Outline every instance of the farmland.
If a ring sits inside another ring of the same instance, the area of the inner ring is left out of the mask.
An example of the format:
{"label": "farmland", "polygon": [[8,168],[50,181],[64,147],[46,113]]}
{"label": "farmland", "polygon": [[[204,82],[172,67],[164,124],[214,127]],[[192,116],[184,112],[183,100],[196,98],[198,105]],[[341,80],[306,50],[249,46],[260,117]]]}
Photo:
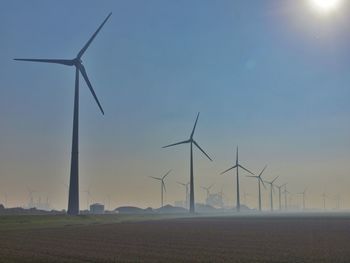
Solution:
{"label": "farmland", "polygon": [[0,216],[0,262],[345,262],[350,262],[350,215],[327,215],[311,214],[306,216],[296,215],[256,216],[190,217],[186,216],[162,215],[114,215],[69,217],[64,215],[50,216]]}

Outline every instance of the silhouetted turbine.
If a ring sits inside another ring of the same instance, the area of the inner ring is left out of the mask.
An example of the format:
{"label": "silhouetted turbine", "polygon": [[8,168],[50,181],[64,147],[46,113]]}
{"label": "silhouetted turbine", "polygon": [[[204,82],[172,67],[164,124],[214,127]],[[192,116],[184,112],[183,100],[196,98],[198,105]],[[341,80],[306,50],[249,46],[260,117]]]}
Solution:
{"label": "silhouetted turbine", "polygon": [[165,182],[164,181],[165,179],[171,171],[170,169],[163,177],[157,177],[149,176],[152,178],[156,180],[159,180],[161,183],[161,207],[163,207],[163,189],[166,192]]}
{"label": "silhouetted turbine", "polygon": [[187,140],[179,142],[162,147],[163,148],[171,147],[176,145],[185,144],[189,143],[190,145],[190,209],[189,213],[194,213],[195,211],[194,192],[194,185],[193,166],[193,143],[211,162],[212,160],[209,156],[198,144],[193,138],[195,130],[199,116],[198,112],[195,122],[194,126],[190,135],[190,138]]}
{"label": "silhouetted turbine", "polygon": [[272,181],[268,182],[270,181],[265,181],[265,183],[270,184],[270,207],[272,212],[273,210],[273,194],[274,190],[273,185],[274,187],[273,183],[277,180],[279,176],[275,177]]}
{"label": "silhouetted turbine", "polygon": [[262,179],[262,175],[266,168],[267,168],[267,164],[263,169],[258,176],[248,176],[246,177],[256,178],[258,181],[258,203],[259,211],[262,211],[262,207],[261,203],[262,205],[261,198],[261,183],[262,183],[264,188],[266,189],[265,185]]}
{"label": "silhouetted turbine", "polygon": [[243,169],[244,170],[253,175],[255,175],[252,172],[245,168],[241,165],[239,164],[238,157],[238,146],[236,149],[236,164],[230,168],[221,173],[222,174],[223,174],[231,170],[236,168],[236,178],[237,184],[236,182],[237,188],[237,194],[236,203],[237,201],[236,207],[238,213],[240,210],[240,200],[239,183],[239,168]]}
{"label": "silhouetted turbine", "polygon": [[79,161],[78,157],[79,143],[79,75],[82,75],[100,110],[104,115],[104,112],[100,103],[91,84],[81,59],[83,55],[94,39],[111,15],[113,13],[110,13],[103,22],[100,26],[80,51],[74,59],[13,59],[19,61],[38,62],[59,64],[69,66],[75,66],[75,85],[74,106],[73,129],[72,150],[71,157],[71,161],[70,180],[69,189],[68,214],[73,215],[79,214]]}

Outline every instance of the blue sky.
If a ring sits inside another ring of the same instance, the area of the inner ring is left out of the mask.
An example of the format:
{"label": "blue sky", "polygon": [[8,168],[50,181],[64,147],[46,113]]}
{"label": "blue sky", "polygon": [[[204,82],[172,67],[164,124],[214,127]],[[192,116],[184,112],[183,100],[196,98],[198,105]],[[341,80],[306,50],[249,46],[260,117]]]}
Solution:
{"label": "blue sky", "polygon": [[[342,184],[350,181],[348,176],[350,92],[349,6],[344,3],[342,9],[327,16],[319,14],[304,1],[287,0],[187,1],[128,1],[3,1],[0,13],[0,122],[0,171],[3,182],[0,191],[12,192],[12,204],[21,204],[27,201],[26,187],[34,188],[43,196],[48,195],[56,207],[66,207],[63,183],[68,181],[72,125],[74,69],[65,66],[14,62],[14,57],[73,58],[110,11],[113,15],[83,57],[87,72],[106,113],[102,117],[85,84],[81,82],[81,108],[80,139],[81,191],[90,187],[96,201],[104,200],[106,193],[112,194],[114,206],[126,203],[145,206],[158,204],[158,188],[146,176],[162,174],[172,167],[175,171],[169,185],[168,202],[181,199],[181,190],[173,183],[178,180],[188,180],[188,149],[181,146],[175,149],[161,150],[162,145],[186,138],[189,134],[197,111],[201,112],[196,137],[200,143],[215,160],[210,164],[196,152],[196,195],[199,199],[205,196],[197,187],[215,182],[218,189],[224,184],[233,204],[233,177],[222,178],[216,174],[229,166],[234,158],[233,148],[239,143],[244,163],[256,172],[266,163],[270,164],[268,177],[281,174],[297,192],[307,184],[316,184],[313,190],[315,207],[320,201],[316,197],[325,187],[334,193],[343,191]],[[243,182],[248,191],[255,193],[255,183]],[[350,196],[343,196],[350,204]]]}

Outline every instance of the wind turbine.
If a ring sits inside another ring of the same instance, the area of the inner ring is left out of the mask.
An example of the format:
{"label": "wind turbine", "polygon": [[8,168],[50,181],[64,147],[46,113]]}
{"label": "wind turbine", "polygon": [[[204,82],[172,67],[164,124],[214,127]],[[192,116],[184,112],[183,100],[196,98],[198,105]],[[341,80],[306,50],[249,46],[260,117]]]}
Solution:
{"label": "wind turbine", "polygon": [[273,189],[274,184],[273,183],[277,180],[279,176],[275,177],[272,181],[266,181],[264,182],[270,185],[270,203],[271,211],[273,211],[273,197],[274,187]]}
{"label": "wind turbine", "polygon": [[163,207],[163,189],[166,193],[166,189],[164,181],[165,179],[171,171],[170,169],[163,177],[157,177],[149,176],[152,178],[156,180],[162,181],[161,182],[161,207]]}
{"label": "wind turbine", "polygon": [[223,192],[223,187],[222,187],[220,192],[216,193],[218,194],[221,205],[221,208],[224,208],[224,200],[225,194]]}
{"label": "wind turbine", "polygon": [[238,155],[238,146],[236,149],[236,161],[235,165],[228,169],[222,172],[221,174],[223,174],[233,169],[236,169],[236,179],[237,183],[236,184],[237,190],[237,194],[236,203],[237,201],[236,207],[238,213],[240,210],[240,200],[239,183],[239,168],[240,168],[246,171],[252,175],[255,175],[252,172],[245,168],[241,165],[239,164]]}
{"label": "wind turbine", "polygon": [[340,207],[341,198],[340,194],[337,194],[335,198],[336,203],[336,207],[339,211]]}
{"label": "wind turbine", "polygon": [[202,186],[200,187],[206,191],[207,198],[206,196],[207,200],[208,199],[210,194],[210,189],[215,185],[213,184],[208,187],[204,187]]}
{"label": "wind turbine", "polygon": [[188,189],[189,191],[188,187],[190,183],[189,182],[185,184],[186,183],[176,182],[179,184],[185,187],[186,191],[185,202],[185,208],[188,208]]}
{"label": "wind turbine", "polygon": [[7,192],[4,192],[3,196],[4,194],[4,205],[7,209],[8,205],[8,197]]}
{"label": "wind turbine", "polygon": [[286,185],[286,183],[284,184],[277,186],[279,185],[274,185],[278,188],[279,194],[279,210],[282,210],[281,195],[281,191],[282,187]]}
{"label": "wind turbine", "polygon": [[33,193],[36,193],[37,191],[32,189],[28,187],[27,186],[27,190],[29,195],[29,199],[28,208],[33,208],[34,206],[34,200]]}
{"label": "wind turbine", "polygon": [[284,196],[285,206],[285,210],[287,210],[288,209],[287,204],[287,194],[291,194],[290,193],[287,189],[287,184],[285,184],[285,188],[283,192]]}
{"label": "wind turbine", "polygon": [[261,183],[262,183],[264,188],[266,189],[265,185],[262,179],[262,175],[266,168],[267,168],[267,164],[262,170],[258,176],[252,175],[254,176],[248,176],[246,177],[256,178],[258,181],[258,203],[259,211],[262,211],[261,196]]}
{"label": "wind turbine", "polygon": [[199,145],[193,138],[195,130],[199,116],[200,113],[198,113],[195,122],[194,126],[190,135],[190,138],[186,140],[179,142],[175,143],[162,147],[163,148],[171,147],[176,145],[185,144],[189,143],[190,145],[190,209],[189,213],[194,213],[195,211],[194,185],[193,166],[193,145],[195,145],[211,162],[212,160],[209,156]]}
{"label": "wind turbine", "polygon": [[326,193],[325,192],[322,194],[323,202],[323,208],[325,211],[326,207],[326,198],[328,197]]}
{"label": "wind turbine", "polygon": [[73,128],[72,148],[71,159],[70,179],[69,190],[69,194],[68,209],[67,213],[71,215],[79,215],[79,160],[78,156],[79,146],[79,75],[82,75],[100,110],[104,115],[104,112],[100,103],[91,84],[82,61],[82,57],[83,55],[99,32],[111,15],[111,12],[105,19],[101,25],[91,37],[88,41],[78,53],[75,59],[13,59],[19,61],[37,62],[58,64],[68,66],[75,66],[75,86],[74,105]]}
{"label": "wind turbine", "polygon": [[247,201],[247,197],[252,196],[249,192],[248,194],[244,189],[243,194],[243,199],[244,205],[248,207]]}
{"label": "wind turbine", "polygon": [[305,209],[305,196],[307,188],[305,188],[303,192],[297,193],[300,195],[302,195],[303,209],[304,211]]}

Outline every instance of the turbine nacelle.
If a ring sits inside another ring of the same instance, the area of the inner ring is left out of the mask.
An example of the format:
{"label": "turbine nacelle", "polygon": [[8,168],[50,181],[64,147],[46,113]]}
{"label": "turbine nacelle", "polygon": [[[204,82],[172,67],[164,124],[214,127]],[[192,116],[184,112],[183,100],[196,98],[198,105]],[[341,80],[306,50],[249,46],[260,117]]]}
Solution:
{"label": "turbine nacelle", "polygon": [[74,64],[73,65],[77,66],[78,68],[78,66],[83,64],[83,62],[81,58],[77,57],[76,58],[72,60]]}

